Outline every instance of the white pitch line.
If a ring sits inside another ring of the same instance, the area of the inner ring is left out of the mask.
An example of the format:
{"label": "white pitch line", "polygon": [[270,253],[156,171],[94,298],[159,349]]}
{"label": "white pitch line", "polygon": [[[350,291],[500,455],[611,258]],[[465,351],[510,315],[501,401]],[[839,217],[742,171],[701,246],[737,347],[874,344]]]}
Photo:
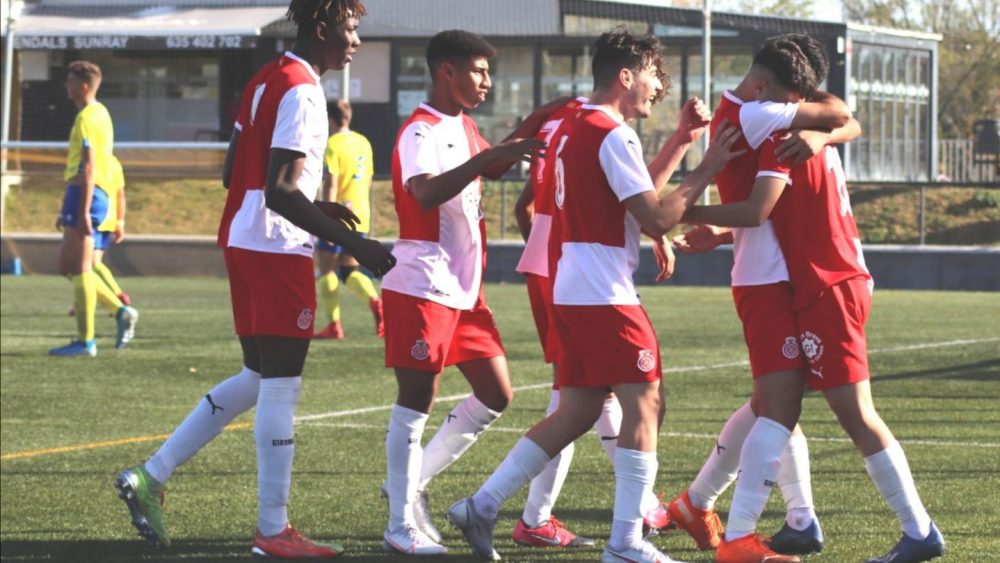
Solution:
{"label": "white pitch line", "polygon": [[[1000,341],[1000,337],[979,339],[968,339],[907,345],[889,348],[870,350],[868,354],[918,350],[943,347],[994,342]],[[390,410],[393,404],[382,405],[299,416],[294,419],[297,423],[313,421]],[[682,366],[663,369],[664,373],[678,373],[729,368],[749,365],[749,360],[744,360],[715,364],[695,366]],[[552,387],[550,382],[513,387],[514,392],[527,391]],[[464,393],[435,398],[434,403],[445,403],[465,399],[470,393]]]}
{"label": "white pitch line", "polygon": [[[902,445],[917,445],[951,447],[1000,448],[1000,443],[984,442],[970,442],[914,439],[912,440],[899,440]],[[358,423],[308,422],[310,427],[385,431],[386,425]],[[661,436],[677,438],[681,438],[715,440],[718,435],[703,433],[669,432],[660,432]],[[851,443],[848,438],[818,437],[810,435],[807,439],[811,442]],[[521,435],[527,432],[528,428],[493,427],[488,431],[492,433],[514,433]],[[425,430],[436,430],[440,426],[426,425]]]}

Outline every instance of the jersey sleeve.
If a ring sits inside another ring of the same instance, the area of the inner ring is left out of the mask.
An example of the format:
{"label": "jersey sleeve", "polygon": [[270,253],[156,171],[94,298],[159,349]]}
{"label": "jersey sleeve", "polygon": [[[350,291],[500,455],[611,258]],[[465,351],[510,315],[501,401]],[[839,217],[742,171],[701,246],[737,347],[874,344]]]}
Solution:
{"label": "jersey sleeve", "polygon": [[782,179],[787,183],[791,184],[790,172],[791,174],[790,159],[783,162],[779,162],[776,156],[776,151],[781,142],[780,138],[783,131],[778,131],[773,134],[763,141],[760,147],[758,159],[758,168],[757,177],[774,177]]}
{"label": "jersey sleeve", "polygon": [[742,105],[739,112],[741,129],[747,142],[752,148],[756,149],[777,130],[790,128],[798,107],[797,103],[751,102]]}
{"label": "jersey sleeve", "polygon": [[442,173],[440,162],[436,145],[431,126],[423,121],[414,121],[408,125],[400,136],[397,146],[401,168],[403,185],[407,186],[410,179],[416,176],[425,174],[438,175]]}
{"label": "jersey sleeve", "polygon": [[321,122],[326,123],[325,105],[312,98],[311,94],[313,89],[304,84],[291,88],[285,93],[280,102],[271,141],[271,148],[286,149],[305,154],[309,152],[312,141],[310,124]]}
{"label": "jersey sleeve", "polygon": [[626,125],[622,125],[613,130],[606,136],[599,149],[599,158],[601,166],[611,187],[620,202],[637,194],[654,189],[652,180],[643,158],[640,140],[634,130]]}
{"label": "jersey sleeve", "polygon": [[252,102],[255,93],[254,88],[255,84],[252,82],[245,87],[241,100],[238,115],[233,127],[238,131],[242,131],[243,125],[249,121]]}

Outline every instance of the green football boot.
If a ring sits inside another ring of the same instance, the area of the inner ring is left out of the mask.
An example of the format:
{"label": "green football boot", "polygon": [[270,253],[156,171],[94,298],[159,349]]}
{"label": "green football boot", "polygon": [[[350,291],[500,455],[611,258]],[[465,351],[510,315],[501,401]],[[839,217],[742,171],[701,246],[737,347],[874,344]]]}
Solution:
{"label": "green football boot", "polygon": [[125,503],[131,515],[132,524],[141,536],[147,540],[153,548],[164,548],[171,545],[164,526],[161,508],[163,504],[165,487],[155,479],[142,466],[138,466],[120,471],[115,481],[115,487],[119,492],[119,496]]}

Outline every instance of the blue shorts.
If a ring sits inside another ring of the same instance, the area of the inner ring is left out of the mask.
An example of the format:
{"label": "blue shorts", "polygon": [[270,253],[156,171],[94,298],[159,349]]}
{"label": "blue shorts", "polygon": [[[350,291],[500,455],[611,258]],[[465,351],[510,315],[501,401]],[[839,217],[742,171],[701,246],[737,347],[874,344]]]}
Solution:
{"label": "blue shorts", "polygon": [[[82,186],[75,184],[69,184],[66,189],[60,217],[61,225],[71,227],[78,227],[79,217],[80,201]],[[95,186],[90,208],[91,223],[94,230],[106,218],[109,207],[108,195],[105,191]]]}
{"label": "blue shorts", "polygon": [[[337,254],[345,252],[345,250],[343,246],[324,240],[318,239],[315,246],[317,250],[324,252]],[[355,233],[363,238],[367,238],[368,233],[362,232]]]}
{"label": "blue shorts", "polygon": [[105,251],[109,247],[113,237],[113,232],[109,231],[95,231],[93,233],[95,250],[100,250]]}

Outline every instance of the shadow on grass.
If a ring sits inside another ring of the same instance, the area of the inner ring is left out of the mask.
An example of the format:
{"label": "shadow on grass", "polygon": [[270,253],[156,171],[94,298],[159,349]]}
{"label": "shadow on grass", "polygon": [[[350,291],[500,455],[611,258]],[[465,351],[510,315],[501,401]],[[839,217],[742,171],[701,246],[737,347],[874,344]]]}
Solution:
{"label": "shadow on grass", "polygon": [[919,378],[944,379],[967,381],[1000,381],[1000,359],[991,359],[978,362],[921,370],[902,372],[877,376],[873,381],[880,382]]}

